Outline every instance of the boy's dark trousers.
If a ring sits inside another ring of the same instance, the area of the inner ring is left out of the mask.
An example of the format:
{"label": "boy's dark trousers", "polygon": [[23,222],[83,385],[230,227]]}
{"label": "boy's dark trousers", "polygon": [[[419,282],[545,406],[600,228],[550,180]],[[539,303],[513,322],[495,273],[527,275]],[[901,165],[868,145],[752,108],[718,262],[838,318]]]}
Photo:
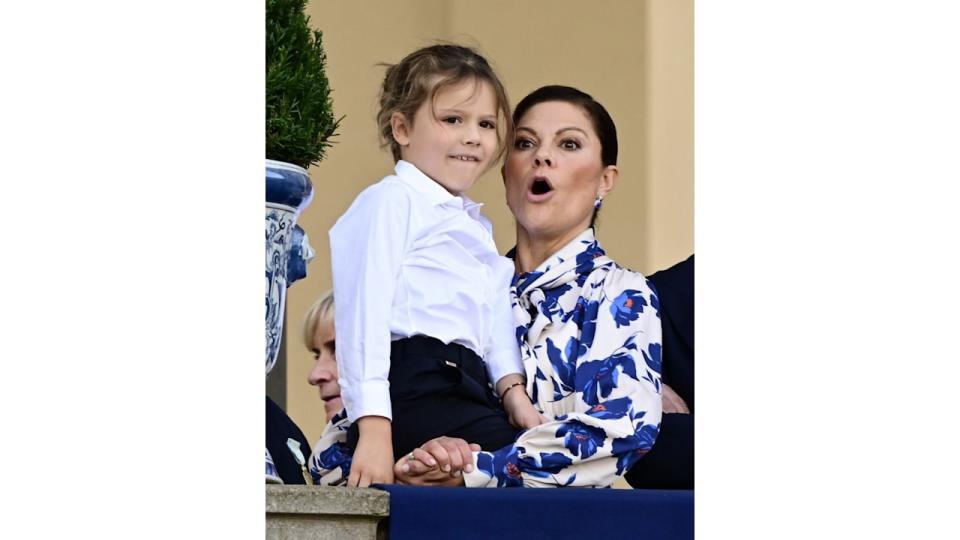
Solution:
{"label": "boy's dark trousers", "polygon": [[[496,450],[512,443],[521,430],[512,426],[489,386],[489,378],[483,361],[469,348],[453,343],[447,345],[434,338],[423,335],[392,341],[389,378],[392,407],[392,432],[394,459],[398,459],[431,439],[441,436],[459,437],[488,451]],[[355,450],[359,437],[358,424],[354,423],[348,430],[346,445]]]}

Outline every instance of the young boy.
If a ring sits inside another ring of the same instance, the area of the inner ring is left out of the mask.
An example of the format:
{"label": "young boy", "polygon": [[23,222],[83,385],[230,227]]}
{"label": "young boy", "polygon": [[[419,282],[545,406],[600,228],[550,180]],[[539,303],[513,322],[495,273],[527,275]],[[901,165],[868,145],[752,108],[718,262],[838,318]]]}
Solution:
{"label": "young boy", "polygon": [[419,49],[388,69],[381,92],[378,119],[381,137],[392,147],[396,172],[363,191],[330,231],[334,292],[338,305],[335,316],[337,355],[343,401],[351,426],[347,434],[347,447],[354,449],[347,485],[360,487],[393,480],[394,456],[406,455],[428,440],[441,435],[461,437],[484,448],[496,449],[512,442],[517,433],[488,389],[492,380],[511,420],[522,429],[543,421],[524,392],[508,392],[524,382],[508,292],[514,265],[497,253],[489,221],[479,213],[479,205],[462,194],[504,153],[503,139],[510,130],[509,106],[501,83],[485,59],[467,47],[440,45]]}

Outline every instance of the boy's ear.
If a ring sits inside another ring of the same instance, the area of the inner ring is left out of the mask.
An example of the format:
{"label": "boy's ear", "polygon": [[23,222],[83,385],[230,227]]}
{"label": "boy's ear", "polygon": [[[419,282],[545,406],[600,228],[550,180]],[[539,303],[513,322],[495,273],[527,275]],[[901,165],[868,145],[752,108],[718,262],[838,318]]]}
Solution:
{"label": "boy's ear", "polygon": [[400,146],[407,146],[409,143],[409,127],[405,116],[400,112],[393,112],[390,119],[393,138]]}

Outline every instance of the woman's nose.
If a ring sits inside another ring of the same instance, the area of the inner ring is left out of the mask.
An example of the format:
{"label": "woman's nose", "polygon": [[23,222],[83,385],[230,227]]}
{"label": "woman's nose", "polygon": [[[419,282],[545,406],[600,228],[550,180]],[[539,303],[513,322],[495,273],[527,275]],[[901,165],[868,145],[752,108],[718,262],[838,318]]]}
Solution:
{"label": "woman's nose", "polygon": [[552,156],[550,150],[548,146],[544,145],[539,147],[534,155],[534,160],[535,166],[553,166],[553,161]]}
{"label": "woman's nose", "polygon": [[316,386],[332,379],[332,372],[326,367],[322,361],[318,360],[308,374],[308,383]]}

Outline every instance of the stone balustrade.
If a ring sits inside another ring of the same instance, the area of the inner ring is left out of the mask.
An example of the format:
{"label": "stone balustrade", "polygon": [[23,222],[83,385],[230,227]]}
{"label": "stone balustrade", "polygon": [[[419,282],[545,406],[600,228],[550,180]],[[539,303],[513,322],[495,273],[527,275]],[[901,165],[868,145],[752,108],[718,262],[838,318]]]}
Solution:
{"label": "stone balustrade", "polygon": [[303,485],[266,485],[266,540],[329,540],[346,538],[360,540],[387,540],[386,519],[389,514],[389,493],[371,488],[326,487]]}

